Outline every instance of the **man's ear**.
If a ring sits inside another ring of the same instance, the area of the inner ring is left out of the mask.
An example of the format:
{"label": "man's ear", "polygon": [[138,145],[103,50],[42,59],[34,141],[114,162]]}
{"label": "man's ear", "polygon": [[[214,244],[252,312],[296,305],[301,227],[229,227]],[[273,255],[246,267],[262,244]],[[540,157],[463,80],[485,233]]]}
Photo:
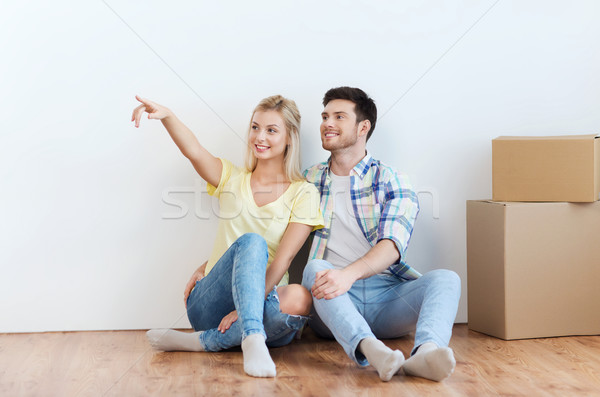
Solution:
{"label": "man's ear", "polygon": [[368,119],[362,120],[364,121],[359,122],[358,132],[358,136],[361,137],[367,135],[371,128],[371,124],[369,120]]}

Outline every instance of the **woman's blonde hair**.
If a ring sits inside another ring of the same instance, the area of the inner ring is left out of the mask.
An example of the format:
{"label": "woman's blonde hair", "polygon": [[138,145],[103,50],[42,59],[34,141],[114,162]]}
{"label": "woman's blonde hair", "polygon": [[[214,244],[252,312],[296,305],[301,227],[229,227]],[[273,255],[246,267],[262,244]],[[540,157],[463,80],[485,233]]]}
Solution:
{"label": "woman's blonde hair", "polygon": [[[300,154],[300,141],[299,136],[301,120],[301,116],[295,102],[280,95],[274,95],[261,100],[252,113],[248,134],[249,134],[255,112],[273,111],[277,111],[283,119],[289,140],[284,156],[284,169],[287,178],[291,181],[304,179],[301,173]],[[248,142],[246,154],[246,167],[251,173],[256,168],[257,160],[252,149],[252,145]]]}

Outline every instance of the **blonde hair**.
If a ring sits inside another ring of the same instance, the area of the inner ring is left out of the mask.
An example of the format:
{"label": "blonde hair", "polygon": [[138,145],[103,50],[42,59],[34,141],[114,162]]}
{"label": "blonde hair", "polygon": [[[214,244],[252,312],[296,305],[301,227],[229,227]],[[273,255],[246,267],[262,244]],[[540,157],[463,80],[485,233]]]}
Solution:
{"label": "blonde hair", "polygon": [[[299,136],[301,120],[301,116],[295,102],[280,95],[274,95],[261,100],[252,113],[248,134],[249,134],[255,112],[277,111],[284,121],[285,127],[289,141],[284,156],[284,169],[286,177],[291,181],[300,180],[304,179],[301,173],[300,154],[300,141]],[[248,142],[246,154],[246,167],[251,173],[256,168],[257,160],[251,146]]]}

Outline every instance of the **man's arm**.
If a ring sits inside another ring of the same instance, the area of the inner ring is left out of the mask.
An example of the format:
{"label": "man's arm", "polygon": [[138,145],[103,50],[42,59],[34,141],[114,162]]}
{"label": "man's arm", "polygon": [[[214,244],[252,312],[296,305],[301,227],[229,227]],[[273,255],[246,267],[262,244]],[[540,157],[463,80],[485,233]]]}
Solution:
{"label": "man's arm", "polygon": [[392,264],[398,261],[400,255],[395,243],[389,239],[382,239],[363,256],[343,269],[328,269],[317,273],[314,284],[311,290],[314,297],[318,299],[332,299],[347,292],[357,280],[368,278],[385,270]]}

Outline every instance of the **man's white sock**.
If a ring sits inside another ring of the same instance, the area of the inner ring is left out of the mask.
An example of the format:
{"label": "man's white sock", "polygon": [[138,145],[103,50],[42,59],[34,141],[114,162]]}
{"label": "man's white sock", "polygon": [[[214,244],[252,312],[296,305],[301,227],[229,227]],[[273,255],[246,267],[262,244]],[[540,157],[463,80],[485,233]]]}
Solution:
{"label": "man's white sock", "polygon": [[445,347],[440,348],[434,343],[429,342],[421,345],[413,356],[406,360],[403,367],[404,371],[407,375],[415,376],[424,378],[439,382],[451,375],[455,368],[456,363],[452,349]]}
{"label": "man's white sock", "polygon": [[247,336],[242,342],[241,347],[243,352],[244,370],[248,375],[256,377],[276,377],[276,368],[274,363],[271,358],[263,335],[258,333]]}
{"label": "man's white sock", "polygon": [[398,350],[392,350],[379,340],[375,338],[364,338],[359,344],[359,350],[364,354],[368,361],[377,371],[382,381],[389,381],[398,371],[404,362],[404,355]]}
{"label": "man's white sock", "polygon": [[200,351],[204,351],[199,339],[199,336],[202,331],[191,333],[178,331],[170,329],[151,329],[146,334],[149,342],[154,349],[162,351],[192,351],[196,352]]}

